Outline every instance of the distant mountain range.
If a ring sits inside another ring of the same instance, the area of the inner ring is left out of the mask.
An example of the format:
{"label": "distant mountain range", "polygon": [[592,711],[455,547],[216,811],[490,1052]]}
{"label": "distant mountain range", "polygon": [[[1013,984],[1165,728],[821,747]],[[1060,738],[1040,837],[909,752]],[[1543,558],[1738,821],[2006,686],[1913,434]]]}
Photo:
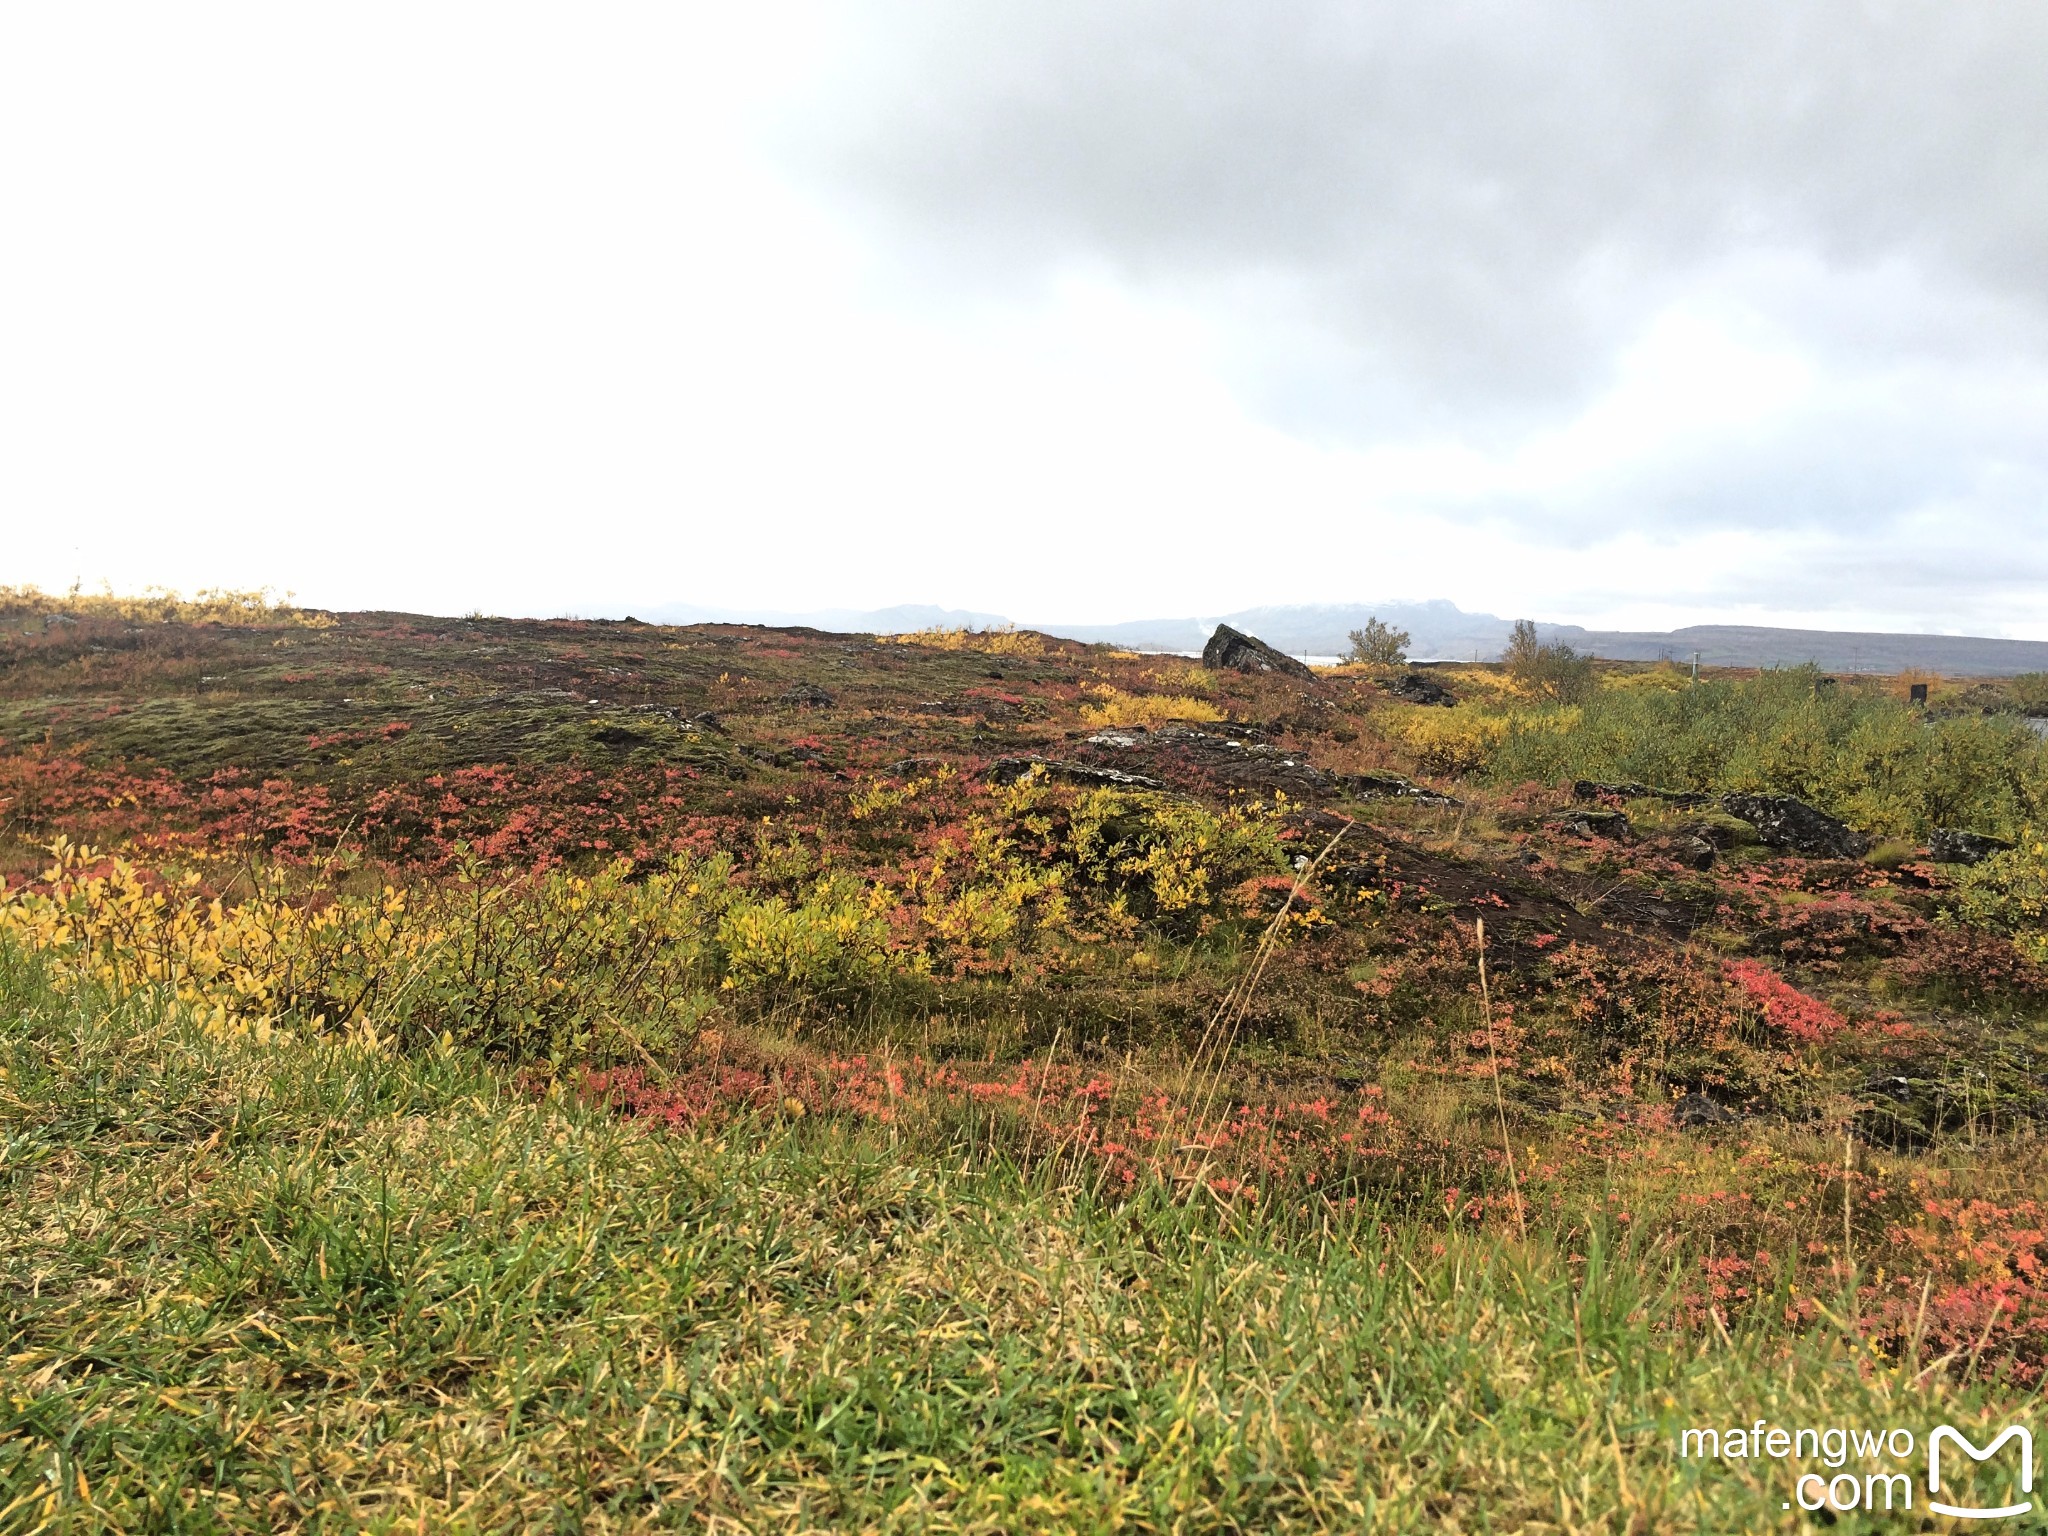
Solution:
{"label": "distant mountain range", "polygon": [[830,609],[799,612],[677,604],[664,604],[635,611],[634,616],[650,623],[681,625],[705,623],[741,623],[777,626],[806,626],[839,633],[896,634],[937,627],[982,628],[1011,626],[1012,621],[999,615],[913,603],[872,610]]}
{"label": "distant mountain range", "polygon": [[[1951,674],[1985,676],[2048,671],[2048,642],[1940,635],[1845,632],[1733,625],[1699,625],[1666,632],[1604,631],[1538,621],[1539,635],[1606,659],[1691,662],[1696,651],[1703,666],[1763,667],[1812,663],[1828,671],[1892,673],[1912,668]],[[1374,616],[1411,633],[1410,655],[1419,660],[1488,660],[1498,657],[1514,622],[1491,614],[1466,612],[1446,600],[1416,603],[1280,606],[1248,609],[1215,617],[1144,621],[1102,626],[1064,626],[1048,630],[1071,638],[1114,643],[1137,649],[1198,650],[1218,621],[1228,623],[1295,655],[1339,655],[1349,649],[1348,634]]]}
{"label": "distant mountain range", "polygon": [[[1707,666],[1765,667],[1813,663],[1828,671],[1892,673],[1912,668],[1957,675],[1992,676],[2048,670],[2048,642],[1944,635],[1844,632],[1733,625],[1699,625],[1666,632],[1603,631],[1538,621],[1540,635],[1607,659],[1691,662],[1695,654]],[[1330,658],[1349,650],[1348,634],[1374,616],[1411,633],[1410,654],[1417,660],[1489,660],[1498,657],[1513,622],[1491,614],[1466,612],[1447,600],[1372,604],[1267,606],[1217,615],[1130,621],[1103,625],[1023,624],[1052,635],[1140,650],[1197,653],[1220,621],[1295,655]],[[1012,623],[1004,616],[928,605],[904,605],[874,610],[833,609],[798,613],[671,604],[638,612],[649,622],[680,624],[718,622],[801,625],[849,633],[899,633],[934,627],[999,627]]]}
{"label": "distant mountain range", "polygon": [[1959,676],[1996,676],[2048,671],[2048,642],[1960,636],[1800,630],[1753,626],[1699,625],[1662,633],[1579,631],[1559,630],[1568,643],[1597,656],[1619,660],[1690,660],[1696,651],[1703,665],[1759,667],[1812,663],[1827,671],[1893,673],[1914,669]]}
{"label": "distant mountain range", "polygon": [[[1278,648],[1295,655],[1332,656],[1349,650],[1348,634],[1374,616],[1411,633],[1411,653],[1418,659],[1490,659],[1497,656],[1511,629],[1511,622],[1488,614],[1466,613],[1446,600],[1368,605],[1296,605],[1253,608],[1216,616],[1136,621],[1100,626],[1052,626],[1045,631],[1076,639],[1110,643],[1141,650],[1199,651],[1219,622],[1255,635]],[[1545,636],[1566,633],[1569,627],[1542,625]]]}

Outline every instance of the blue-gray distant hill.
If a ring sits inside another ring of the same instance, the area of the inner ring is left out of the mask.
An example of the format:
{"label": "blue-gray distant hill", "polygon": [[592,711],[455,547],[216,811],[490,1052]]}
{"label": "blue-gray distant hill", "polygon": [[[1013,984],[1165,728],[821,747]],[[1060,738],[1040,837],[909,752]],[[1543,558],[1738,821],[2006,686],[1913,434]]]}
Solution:
{"label": "blue-gray distant hill", "polygon": [[1691,659],[1696,650],[1705,666],[1774,666],[1811,662],[1828,671],[1894,673],[1912,668],[1951,675],[1992,676],[2048,671],[2048,642],[1942,635],[1812,631],[1749,626],[1702,625],[1661,633],[1589,632],[1570,642],[1598,656],[1621,660]]}
{"label": "blue-gray distant hill", "polygon": [[[1607,659],[1691,662],[1695,651],[1706,666],[1770,667],[1813,663],[1828,671],[1892,673],[1912,668],[1956,675],[1996,676],[2048,670],[2048,642],[1958,636],[1840,632],[1731,625],[1700,625],[1667,632],[1602,631],[1538,621],[1540,635]],[[1267,606],[1214,615],[1130,621],[1103,625],[1026,624],[1052,635],[1143,650],[1197,654],[1220,621],[1295,655],[1334,657],[1348,650],[1348,634],[1374,616],[1411,633],[1410,654],[1416,660],[1496,660],[1513,624],[1494,614],[1466,612],[1445,599],[1368,604]],[[657,623],[728,622],[807,626],[838,632],[888,634],[937,627],[1001,628],[1012,622],[998,614],[911,604],[873,610],[839,609],[793,612],[676,604],[640,609],[639,617]]]}
{"label": "blue-gray distant hill", "polygon": [[[1497,656],[1511,629],[1511,622],[1488,614],[1466,613],[1447,600],[1366,605],[1298,605],[1252,608],[1215,616],[1135,621],[1105,625],[1039,625],[1045,632],[1082,640],[1109,643],[1141,650],[1200,651],[1219,621],[1256,636],[1292,655],[1338,656],[1349,649],[1348,635],[1374,615],[1412,634],[1411,653],[1418,659],[1490,659]],[[1558,627],[1543,626],[1546,635]]]}
{"label": "blue-gray distant hill", "polygon": [[798,612],[672,603],[638,608],[634,615],[649,623],[681,625],[708,623],[737,623],[776,626],[806,626],[832,632],[858,634],[898,634],[933,628],[1000,628],[1011,623],[1000,615],[921,604],[905,604],[879,609],[829,609]]}
{"label": "blue-gray distant hill", "polygon": [[[1607,659],[1691,662],[1696,650],[1703,666],[1767,667],[1813,663],[1828,671],[1889,673],[1914,668],[1949,674],[1987,676],[2048,671],[2048,642],[1942,635],[1841,632],[1732,625],[1701,625],[1665,632],[1604,631],[1539,622],[1539,634]],[[1255,608],[1211,617],[1152,620],[1093,626],[1043,626],[1049,633],[1143,649],[1197,651],[1218,622],[1227,623],[1292,654],[1336,655],[1348,650],[1348,634],[1374,615],[1411,633],[1410,655],[1419,660],[1489,660],[1498,657],[1513,622],[1491,614],[1465,612],[1446,600],[1368,605],[1308,605]]]}

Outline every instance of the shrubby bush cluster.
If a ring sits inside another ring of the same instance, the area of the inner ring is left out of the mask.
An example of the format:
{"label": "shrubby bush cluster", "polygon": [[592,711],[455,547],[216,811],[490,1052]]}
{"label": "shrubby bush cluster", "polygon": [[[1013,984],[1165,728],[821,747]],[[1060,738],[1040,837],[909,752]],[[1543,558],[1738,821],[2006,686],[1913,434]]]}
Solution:
{"label": "shrubby bush cluster", "polygon": [[1516,621],[1502,655],[1505,671],[1517,689],[1529,697],[1555,703],[1571,704],[1589,696],[1597,684],[1592,656],[1582,654],[1562,641],[1542,642],[1533,620]]}
{"label": "shrubby bush cluster", "polygon": [[1762,792],[1797,796],[1877,836],[1924,838],[1937,827],[1954,826],[2011,837],[2038,818],[2048,791],[2048,755],[2032,732],[2008,716],[1933,717],[1895,700],[1834,686],[1808,666],[1735,681],[1709,680],[1687,687],[1607,687],[1585,694],[1577,703],[1433,713],[1468,718],[1415,720],[1397,728],[1423,765],[1441,772],[1483,773],[1499,782],[1629,781],[1698,792]]}
{"label": "shrubby bush cluster", "polygon": [[2037,965],[2048,965],[2048,842],[2034,828],[2025,828],[2016,847],[1967,870],[1959,882],[1952,914],[1971,924],[2009,935],[2026,958]]}
{"label": "shrubby bush cluster", "polygon": [[1059,963],[1064,941],[1157,932],[1186,938],[1261,916],[1262,882],[1287,879],[1275,810],[1255,804],[1215,811],[1162,794],[1057,786],[1035,773],[991,797],[984,808],[889,876],[842,866],[818,841],[763,829],[747,867],[725,854],[676,855],[650,868],[621,857],[588,874],[557,866],[508,874],[470,856],[451,876],[406,889],[353,887],[348,876],[290,889],[283,870],[255,871],[256,892],[232,903],[207,894],[201,869],[170,876],[59,841],[54,864],[33,887],[0,890],[0,941],[60,957],[115,991],[158,987],[232,1033],[366,1027],[421,1043],[443,1038],[516,1060],[629,1059],[687,1036],[721,995],[769,1006],[792,998],[831,1000],[892,982]]}
{"label": "shrubby bush cluster", "polygon": [[1397,667],[1404,664],[1412,637],[1409,632],[1389,624],[1374,615],[1369,617],[1363,628],[1349,632],[1349,650],[1345,659],[1350,662],[1377,667]]}

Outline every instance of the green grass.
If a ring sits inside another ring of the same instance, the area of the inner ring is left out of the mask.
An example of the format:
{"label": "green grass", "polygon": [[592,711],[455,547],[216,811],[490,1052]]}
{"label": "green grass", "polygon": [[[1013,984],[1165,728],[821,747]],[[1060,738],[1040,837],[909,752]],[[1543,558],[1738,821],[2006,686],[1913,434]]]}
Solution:
{"label": "green grass", "polygon": [[1638,1252],[1581,1229],[1511,1240],[1352,1213],[1259,1213],[1144,1194],[1121,1205],[987,1156],[812,1120],[732,1123],[713,1137],[648,1130],[559,1096],[535,1098],[489,1064],[452,1051],[398,1058],[336,1043],[220,1043],[146,996],[112,1002],[23,958],[0,956],[0,1360],[0,1531],[777,1530],[1705,1530],[1793,1528],[1783,1463],[1760,1476],[1672,1455],[1681,1425],[2003,1423],[2013,1406],[1864,1357],[1834,1333],[1739,1332],[1730,1343],[1675,1331],[1659,1297],[1669,1280]]}

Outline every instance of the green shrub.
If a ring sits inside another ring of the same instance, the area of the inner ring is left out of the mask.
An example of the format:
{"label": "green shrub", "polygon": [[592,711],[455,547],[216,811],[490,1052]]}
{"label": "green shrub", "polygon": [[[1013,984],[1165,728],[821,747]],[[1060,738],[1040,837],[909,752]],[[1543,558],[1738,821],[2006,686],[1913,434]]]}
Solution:
{"label": "green shrub", "polygon": [[2013,677],[2007,685],[2010,698],[2022,712],[2032,715],[2048,715],[2048,672],[2034,672]]}
{"label": "green shrub", "polygon": [[1125,898],[1138,917],[1183,932],[1202,928],[1226,913],[1225,898],[1236,886],[1257,875],[1282,873],[1287,866],[1272,819],[1255,812],[1232,810],[1218,814],[1198,805],[1151,796],[1097,790],[1084,798],[1074,811],[1072,848],[1082,877]]}
{"label": "green shrub", "polygon": [[2048,780],[2042,743],[2010,717],[1930,717],[1895,699],[1831,685],[1808,666],[1680,689],[1602,688],[1572,711],[1534,709],[1515,712],[1487,767],[1499,782],[1554,782],[1579,778],[1625,781],[1710,793],[1742,791],[1795,795],[1879,836],[1923,838],[1944,824],[2009,835],[2038,815]]}
{"label": "green shrub", "polygon": [[2048,964],[2048,843],[2030,828],[2024,829],[2019,847],[1998,854],[1967,870],[1959,880],[1948,916],[2010,935],[2021,950],[2037,963]]}
{"label": "green shrub", "polygon": [[1255,876],[1285,874],[1288,864],[1278,838],[1277,815],[1259,806],[1233,806],[1220,811],[1157,793],[1101,789],[1084,792],[1073,800],[1056,832],[1056,858],[1071,868],[1080,889],[1092,888],[1108,898],[1111,919],[1152,923],[1169,932],[1185,934],[1203,932],[1217,920],[1233,914],[1231,892]]}
{"label": "green shrub", "polygon": [[1528,620],[1517,620],[1501,657],[1508,675],[1519,690],[1536,699],[1557,703],[1574,703],[1591,694],[1596,682],[1591,656],[1582,655],[1565,642],[1541,643],[1535,624]]}
{"label": "green shrub", "polygon": [[1346,659],[1351,662],[1380,667],[1398,667],[1406,662],[1406,650],[1412,639],[1410,633],[1371,616],[1363,628],[1349,632],[1350,650]]}

